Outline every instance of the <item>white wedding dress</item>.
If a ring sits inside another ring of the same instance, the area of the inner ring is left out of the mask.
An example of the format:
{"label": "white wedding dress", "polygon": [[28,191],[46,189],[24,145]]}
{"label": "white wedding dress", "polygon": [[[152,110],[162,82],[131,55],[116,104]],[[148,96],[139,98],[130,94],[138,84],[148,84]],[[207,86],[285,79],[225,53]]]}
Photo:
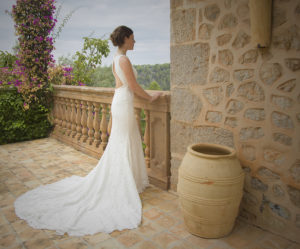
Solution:
{"label": "white wedding dress", "polygon": [[[136,118],[135,118],[133,102],[134,96],[133,92],[129,88],[122,70],[119,66],[119,58],[123,55],[115,55],[113,61],[115,65],[115,71],[123,84],[120,88],[116,88],[114,94],[111,106],[112,120],[112,127],[110,136],[105,150],[97,165],[84,177],[74,175],[53,183],[40,186],[25,193],[18,197],[14,203],[15,211],[16,215],[27,222],[32,228],[55,230],[57,234],[62,235],[67,232],[70,236],[76,236],[91,235],[100,232],[109,233],[115,230],[132,229],[138,227],[141,221],[142,215],[142,205],[139,195],[149,184],[143,151],[141,138]],[[133,68],[135,75],[137,74],[135,69]]]}

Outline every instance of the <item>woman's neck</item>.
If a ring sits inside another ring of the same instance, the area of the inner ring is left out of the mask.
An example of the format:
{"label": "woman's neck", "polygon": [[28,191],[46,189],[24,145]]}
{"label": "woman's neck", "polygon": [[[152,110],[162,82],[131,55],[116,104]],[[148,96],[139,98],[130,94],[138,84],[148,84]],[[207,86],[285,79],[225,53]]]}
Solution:
{"label": "woman's neck", "polygon": [[117,50],[117,54],[119,54],[126,55],[127,49],[123,48],[118,48]]}

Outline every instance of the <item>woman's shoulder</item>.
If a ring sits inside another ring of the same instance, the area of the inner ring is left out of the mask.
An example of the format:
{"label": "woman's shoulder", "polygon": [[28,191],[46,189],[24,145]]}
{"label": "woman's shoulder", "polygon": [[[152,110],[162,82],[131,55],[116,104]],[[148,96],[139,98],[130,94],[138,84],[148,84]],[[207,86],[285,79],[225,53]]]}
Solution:
{"label": "woman's shoulder", "polygon": [[119,64],[122,65],[131,65],[130,59],[125,55],[121,55],[119,59]]}

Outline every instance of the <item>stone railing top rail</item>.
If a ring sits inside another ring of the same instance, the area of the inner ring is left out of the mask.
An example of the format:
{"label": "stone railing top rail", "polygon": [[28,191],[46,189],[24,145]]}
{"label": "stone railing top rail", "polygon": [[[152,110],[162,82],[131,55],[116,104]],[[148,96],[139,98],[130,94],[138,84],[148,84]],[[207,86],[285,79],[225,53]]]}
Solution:
{"label": "stone railing top rail", "polygon": [[[60,97],[64,97],[73,99],[77,99],[86,101],[90,101],[102,103],[110,103],[114,93],[115,88],[97,87],[78,86],[64,85],[53,85],[54,91],[54,95]],[[134,102],[134,106],[137,108],[143,108],[149,110],[165,112],[170,112],[170,91],[145,90],[150,93],[159,92],[164,93],[157,100],[151,103],[138,96],[135,95]]]}

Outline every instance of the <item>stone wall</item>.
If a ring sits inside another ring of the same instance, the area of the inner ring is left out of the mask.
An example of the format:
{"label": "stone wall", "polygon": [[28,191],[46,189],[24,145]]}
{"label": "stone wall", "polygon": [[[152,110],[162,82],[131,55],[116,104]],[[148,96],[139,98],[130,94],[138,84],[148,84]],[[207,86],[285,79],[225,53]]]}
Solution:
{"label": "stone wall", "polygon": [[272,11],[273,18],[271,47],[259,50],[251,43],[249,6],[247,0],[171,0],[171,189],[176,191],[179,166],[189,144],[199,142],[207,142],[225,145],[235,148],[246,175],[243,198],[240,209],[240,217],[251,223],[295,241],[300,242],[300,81],[300,1],[292,0],[274,0]]}

